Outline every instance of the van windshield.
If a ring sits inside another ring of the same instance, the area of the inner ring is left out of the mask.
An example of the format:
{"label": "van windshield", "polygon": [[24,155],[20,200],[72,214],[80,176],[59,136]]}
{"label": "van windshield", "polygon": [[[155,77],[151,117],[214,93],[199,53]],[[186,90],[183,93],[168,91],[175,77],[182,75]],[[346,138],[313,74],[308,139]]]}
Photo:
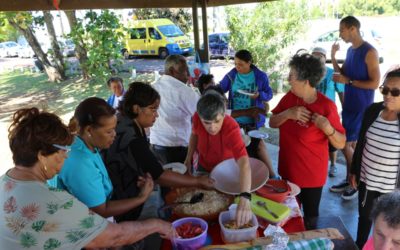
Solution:
{"label": "van windshield", "polygon": [[173,24],[169,25],[165,25],[157,26],[161,33],[167,37],[174,37],[183,36],[184,34],[180,29],[180,28],[175,25],[171,25]]}

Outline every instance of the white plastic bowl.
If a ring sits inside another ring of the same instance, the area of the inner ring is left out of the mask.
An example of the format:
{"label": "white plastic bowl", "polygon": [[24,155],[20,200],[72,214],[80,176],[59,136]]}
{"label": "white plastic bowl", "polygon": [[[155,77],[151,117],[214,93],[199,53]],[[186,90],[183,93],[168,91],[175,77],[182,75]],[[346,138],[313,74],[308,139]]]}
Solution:
{"label": "white plastic bowl", "polygon": [[[214,185],[217,190],[224,193],[229,194],[235,195],[241,193],[240,187],[239,168],[235,160],[233,158],[224,161],[218,164],[211,172],[210,177],[216,181]],[[267,181],[269,177],[269,173],[268,169],[264,163],[259,160],[254,158],[250,158],[251,174],[251,193],[262,187]]]}

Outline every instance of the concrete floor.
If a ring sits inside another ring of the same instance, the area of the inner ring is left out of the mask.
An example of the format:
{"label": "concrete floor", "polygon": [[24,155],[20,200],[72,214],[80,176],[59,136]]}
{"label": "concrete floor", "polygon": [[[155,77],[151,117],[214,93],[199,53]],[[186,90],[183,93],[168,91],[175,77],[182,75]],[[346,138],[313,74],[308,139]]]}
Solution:
{"label": "concrete floor", "polygon": [[[320,204],[320,215],[333,215],[338,216],[341,218],[350,234],[354,240],[356,239],[358,218],[358,197],[350,201],[346,201],[341,198],[341,193],[333,193],[329,191],[329,187],[343,181],[346,175],[346,167],[341,164],[336,164],[338,171],[337,177],[328,177],[327,181],[324,187]],[[270,155],[273,162],[273,166],[277,168],[279,147],[271,144],[267,144],[267,149]]]}

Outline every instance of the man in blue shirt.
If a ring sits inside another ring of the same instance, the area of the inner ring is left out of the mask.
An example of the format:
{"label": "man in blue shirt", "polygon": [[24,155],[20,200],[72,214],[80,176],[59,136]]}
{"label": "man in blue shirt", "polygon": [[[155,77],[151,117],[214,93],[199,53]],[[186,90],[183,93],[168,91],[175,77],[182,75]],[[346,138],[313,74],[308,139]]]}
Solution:
{"label": "man in blue shirt", "polygon": [[334,74],[333,79],[336,82],[340,82],[345,84],[345,91],[342,115],[342,120],[343,126],[346,130],[346,144],[343,151],[347,164],[347,177],[344,182],[333,186],[329,189],[333,192],[343,192],[342,198],[346,200],[350,200],[357,197],[357,190],[349,186],[348,180],[350,171],[351,163],[355,147],[357,142],[363,115],[366,108],[372,104],[374,99],[374,92],[378,87],[380,78],[379,59],[377,50],[362,38],[360,31],[360,23],[354,16],[347,16],[341,20],[339,29],[340,37],[347,43],[351,43],[352,46],[348,48],[344,64],[340,67],[335,58],[335,53],[339,50],[339,46],[336,42],[332,45],[331,56],[333,65],[336,72],[340,72],[340,74]]}
{"label": "man in blue shirt", "polygon": [[[331,100],[336,103],[336,98],[335,96],[337,92],[342,106],[343,106],[344,92],[344,84],[334,82],[332,79],[334,71],[332,68],[326,66],[326,71],[325,76],[317,86],[317,90],[326,96]],[[330,163],[329,177],[335,177],[337,173],[337,169],[335,165],[336,161],[336,153],[337,149],[330,144],[329,145],[329,153]],[[326,49],[319,47],[315,47],[312,51],[312,55],[318,57],[325,66],[326,63]]]}

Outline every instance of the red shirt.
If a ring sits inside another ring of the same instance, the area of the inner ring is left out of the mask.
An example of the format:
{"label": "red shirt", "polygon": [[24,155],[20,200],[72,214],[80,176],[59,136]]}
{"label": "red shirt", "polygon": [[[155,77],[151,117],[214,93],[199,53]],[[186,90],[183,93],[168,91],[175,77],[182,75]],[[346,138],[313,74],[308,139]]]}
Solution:
{"label": "red shirt", "polygon": [[247,156],[246,148],[241,136],[240,128],[236,121],[232,117],[225,115],[221,129],[219,133],[215,135],[210,135],[205,129],[196,111],[193,117],[193,123],[192,132],[198,136],[197,148],[199,155],[199,164],[205,169],[210,172],[217,164],[227,159],[233,158],[237,160],[243,156]]}
{"label": "red shirt", "polygon": [[[305,124],[299,122],[291,119],[285,122],[279,127],[280,135],[280,143],[278,171],[282,178],[287,179],[301,187],[322,187],[326,182],[328,167],[328,138],[323,131],[316,127],[311,121]],[[317,100],[311,104],[307,104],[300,98],[296,96],[290,91],[281,99],[276,108],[272,110],[272,114],[278,114],[294,106],[303,106],[312,112],[325,116],[336,130],[341,133],[346,133],[341,124],[335,103],[322,94],[317,91]]]}

